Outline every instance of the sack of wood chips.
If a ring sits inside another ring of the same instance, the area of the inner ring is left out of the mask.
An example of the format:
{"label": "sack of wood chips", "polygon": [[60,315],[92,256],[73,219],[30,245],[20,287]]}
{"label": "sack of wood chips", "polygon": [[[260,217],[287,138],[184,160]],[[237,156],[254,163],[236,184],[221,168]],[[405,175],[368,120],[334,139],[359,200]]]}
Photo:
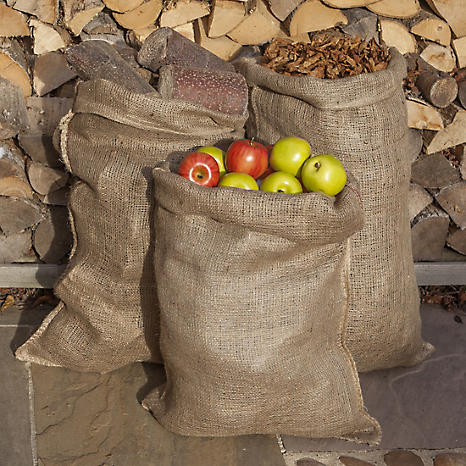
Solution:
{"label": "sack of wood chips", "polygon": [[80,84],[71,114],[62,121],[61,146],[66,167],[77,179],[70,194],[69,209],[74,235],[74,247],[68,268],[56,284],[55,292],[62,302],[50,314],[39,329],[16,353],[19,359],[52,366],[62,366],[77,370],[105,372],[135,361],[160,361],[158,338],[159,322],[153,264],[154,235],[150,227],[153,198],[152,168],[171,153],[241,137],[247,114],[238,116],[212,111],[198,105],[177,100],[163,99],[156,93],[138,94],[105,80],[95,80]]}
{"label": "sack of wood chips", "polygon": [[328,154],[338,157],[360,182],[366,226],[352,238],[350,277],[350,306],[346,342],[360,371],[415,364],[423,360],[432,350],[432,346],[422,341],[418,293],[412,258],[410,228],[407,206],[411,162],[414,149],[408,130],[402,80],[406,73],[405,60],[395,49],[390,49],[391,59],[386,69],[339,79],[322,79],[310,76],[287,76],[261,66],[257,59],[245,58],[238,63],[238,69],[245,77],[250,89],[250,119],[247,125],[248,135],[266,143],[274,143],[283,136],[298,136],[310,141],[314,154]]}
{"label": "sack of wood chips", "polygon": [[156,207],[153,221],[156,239],[155,264],[161,320],[161,350],[167,374],[167,383],[150,394],[143,403],[166,428],[181,435],[220,436],[260,433],[284,433],[317,437],[342,437],[376,442],[380,434],[378,424],[364,409],[355,365],[344,343],[348,301],[349,237],[363,226],[363,218],[356,183],[352,178],[348,186],[334,198],[319,193],[297,194],[270,193],[229,188],[204,188],[162,168],[154,169]]}

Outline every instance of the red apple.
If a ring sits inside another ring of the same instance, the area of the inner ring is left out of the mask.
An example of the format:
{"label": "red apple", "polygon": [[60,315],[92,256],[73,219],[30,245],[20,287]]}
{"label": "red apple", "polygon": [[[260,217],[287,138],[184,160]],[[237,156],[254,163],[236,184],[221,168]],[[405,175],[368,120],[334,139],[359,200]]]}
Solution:
{"label": "red apple", "polygon": [[203,186],[210,187],[216,186],[220,178],[220,172],[218,164],[214,157],[204,153],[198,152],[192,152],[187,155],[180,164],[178,171],[179,174],[189,180]]}
{"label": "red apple", "polygon": [[247,174],[256,179],[260,177],[268,168],[268,160],[269,158],[267,148],[261,144],[252,140],[244,139],[240,139],[231,144],[226,153],[226,167],[229,172],[238,172]]}

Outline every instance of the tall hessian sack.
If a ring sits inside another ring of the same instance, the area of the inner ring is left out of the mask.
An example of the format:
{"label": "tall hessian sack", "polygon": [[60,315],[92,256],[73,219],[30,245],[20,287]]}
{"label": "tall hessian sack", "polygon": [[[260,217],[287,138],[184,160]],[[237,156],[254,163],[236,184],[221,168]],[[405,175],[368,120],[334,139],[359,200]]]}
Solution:
{"label": "tall hessian sack", "polygon": [[346,342],[360,372],[403,365],[413,365],[423,360],[433,350],[432,346],[422,340],[418,293],[412,256],[410,229],[407,206],[411,162],[414,149],[408,130],[402,80],[406,73],[405,60],[395,49],[391,49],[391,60],[386,70],[334,80],[327,80],[311,77],[294,77],[282,75],[261,66],[253,59],[243,59],[238,66],[240,72],[245,76],[250,88],[250,119],[247,125],[248,134],[263,142],[274,143],[281,137],[293,135],[304,138],[310,142],[314,154],[328,154],[338,157],[360,182],[365,219],[365,227],[353,237],[350,276],[350,306]]}
{"label": "tall hessian sack", "polygon": [[41,364],[67,367],[76,370],[106,372],[135,361],[160,361],[158,338],[159,326],[153,264],[154,239],[151,224],[153,196],[152,168],[172,152],[187,151],[194,147],[242,137],[246,115],[234,116],[210,111],[200,106],[177,100],[162,99],[156,94],[137,94],[103,79],[80,84],[71,114],[62,122],[61,145],[66,168],[78,179],[72,189],[68,205],[74,232],[74,246],[70,262],[55,288],[55,293],[61,300],[39,329],[17,352],[17,358]]}
{"label": "tall hessian sack", "polygon": [[363,219],[355,181],[335,198],[318,193],[300,194],[269,193],[228,188],[204,188],[162,168],[154,171],[156,208],[154,218],[155,236],[155,264],[161,320],[161,348],[167,375],[167,384],[152,393],[142,402],[167,429],[183,435],[206,436],[223,436],[259,433],[284,433],[317,437],[342,437],[376,442],[380,434],[378,424],[364,409],[355,365],[344,343],[347,311],[349,236],[362,227]]}

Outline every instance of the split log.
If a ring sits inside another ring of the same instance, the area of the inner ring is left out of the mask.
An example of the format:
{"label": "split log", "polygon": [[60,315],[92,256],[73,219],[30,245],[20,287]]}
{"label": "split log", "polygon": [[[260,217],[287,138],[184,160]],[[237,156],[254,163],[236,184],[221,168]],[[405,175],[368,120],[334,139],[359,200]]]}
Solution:
{"label": "split log", "polygon": [[449,25],[447,23],[436,16],[425,10],[421,10],[419,14],[412,18],[405,20],[405,23],[410,30],[410,32],[418,36],[445,46],[449,46],[451,41],[451,31]]}
{"label": "split log", "polygon": [[103,34],[117,34],[121,33],[116,23],[112,18],[110,14],[102,10],[98,15],[93,18],[83,29],[83,33],[84,32],[90,35]]}
{"label": "split log", "polygon": [[381,31],[381,38],[389,47],[396,47],[401,54],[414,53],[417,51],[417,43],[414,37],[402,23],[395,20],[379,19],[379,23]]}
{"label": "split log", "polygon": [[67,206],[70,191],[69,186],[64,186],[66,187],[61,188],[46,195],[38,195],[39,198],[43,203],[48,205]]}
{"label": "split log", "polygon": [[466,181],[461,181],[457,183],[446,187],[440,190],[435,196],[436,200],[445,211],[449,214],[451,218],[459,228],[464,229],[466,228]]}
{"label": "split log", "polygon": [[111,10],[116,12],[123,13],[128,11],[133,10],[142,4],[145,0],[103,0],[104,5]]}
{"label": "split log", "polygon": [[248,100],[248,89],[244,77],[238,73],[234,73],[222,71],[214,71],[183,67],[172,65],[161,67],[159,76],[158,89],[162,97],[182,100],[204,106],[206,108],[219,112],[235,115],[242,115],[246,112]]}
{"label": "split log", "polygon": [[269,7],[274,16],[281,21],[284,21],[299,5],[304,0],[268,0]]}
{"label": "split log", "polygon": [[205,1],[177,0],[176,2],[172,2],[161,14],[159,22],[160,27],[175,27],[195,20],[202,17],[209,15],[210,11],[209,4]]}
{"label": "split log", "polygon": [[454,149],[454,153],[456,157],[460,162],[459,168],[462,179],[466,180],[466,148],[465,144],[463,144],[458,146]]}
{"label": "split log", "polygon": [[342,27],[343,32],[354,38],[359,37],[367,41],[374,39],[378,44],[379,40],[379,37],[377,25],[377,16],[363,8],[352,8],[343,12],[348,21],[348,24]]}
{"label": "split log", "polygon": [[[466,67],[466,36],[461,38],[453,40],[452,43],[453,48],[456,54],[457,59],[458,63],[458,68],[462,68]],[[466,4],[465,7],[466,9]]]}
{"label": "split log", "polygon": [[208,19],[208,36],[211,38],[216,38],[225,35],[236,27],[246,16],[246,12],[244,4],[233,0],[214,0],[214,1],[211,13]]}
{"label": "split log", "polygon": [[62,170],[48,167],[38,162],[30,161],[27,165],[27,173],[30,184],[35,191],[40,194],[46,195],[63,187],[66,185],[69,179],[69,174]]}
{"label": "split log", "polygon": [[456,66],[456,58],[454,53],[451,47],[444,47],[438,44],[430,44],[424,49],[420,55],[425,61],[435,68],[441,71],[448,72],[452,71]]}
{"label": "split log", "polygon": [[271,40],[281,34],[280,23],[270,12],[267,7],[264,0],[258,0],[256,7],[242,22],[227,34],[230,39],[242,45],[255,45],[262,44]]}
{"label": "split log", "polygon": [[28,199],[21,199],[10,197],[4,197],[0,196],[0,231],[7,235],[18,233],[37,224],[43,219],[43,215],[38,204]]}
{"label": "split log", "polygon": [[33,15],[43,22],[51,24],[56,24],[58,16],[58,0],[16,0],[13,7],[14,9]]}
{"label": "split log", "polygon": [[458,98],[462,106],[466,109],[466,80],[465,80],[458,82]]}
{"label": "split log", "polygon": [[105,6],[101,0],[62,0],[64,15],[64,21],[67,28],[76,36],[80,34],[85,25],[87,25]]}
{"label": "split log", "polygon": [[387,16],[393,18],[400,18],[398,19],[409,18],[415,16],[420,12],[420,6],[418,0],[381,0],[370,4],[366,7],[371,11],[382,16]]}
{"label": "split log", "polygon": [[448,232],[449,222],[449,217],[444,211],[432,205],[431,204],[415,217],[411,223],[411,233],[413,256],[414,261],[433,261],[440,260],[442,255]]}
{"label": "split log", "polygon": [[377,2],[380,0],[322,0],[323,2],[324,3],[332,7],[336,8],[340,8],[347,9],[355,7],[363,7]]}
{"label": "split log", "polygon": [[196,44],[170,28],[160,28],[154,32],[148,37],[139,51],[137,59],[140,64],[151,71],[156,72],[161,66],[173,64],[173,65],[186,66],[203,69],[209,69],[223,71],[235,71],[233,66],[202,47]]}
{"label": "split log", "polygon": [[15,84],[22,90],[25,97],[31,95],[32,89],[28,72],[28,66],[24,52],[20,45],[13,39],[0,38],[0,76],[9,80]]}
{"label": "split log", "polygon": [[427,188],[442,188],[457,183],[460,179],[459,171],[453,167],[447,159],[442,153],[438,152],[430,155],[426,155],[422,156],[412,164],[411,171],[411,180],[421,186]]}
{"label": "split log", "polygon": [[35,60],[33,75],[33,84],[35,92],[38,96],[42,96],[57,88],[63,84],[69,81],[77,76],[76,72],[71,69],[64,55],[60,52],[49,52],[41,55]]}
{"label": "split log", "polygon": [[65,51],[66,58],[72,67],[78,74],[84,80],[99,78],[109,80],[138,93],[146,93],[153,92],[153,89],[134,68],[131,67],[112,46],[103,41],[97,40],[86,41],[78,45],[70,47]]}
{"label": "split log", "polygon": [[431,195],[423,188],[419,185],[415,183],[411,183],[410,185],[408,201],[408,210],[410,222],[423,210],[432,203],[433,199]]}
{"label": "split log", "polygon": [[26,111],[25,99],[22,90],[12,82],[6,79],[0,78],[0,140],[10,138],[16,136],[18,132],[26,128],[28,123]]}
{"label": "split log", "polygon": [[177,32],[193,42],[195,42],[194,26],[192,22],[186,24],[174,27],[173,29]]}
{"label": "split log", "polygon": [[67,82],[60,86],[49,95],[52,97],[65,98],[70,99],[74,99],[74,98],[76,94],[76,87],[78,83],[82,81],[79,77]]}
{"label": "split log", "polygon": [[44,23],[34,19],[31,19],[29,24],[33,27],[34,47],[33,45],[34,54],[39,55],[49,52],[58,50],[65,47],[70,43],[70,39],[65,33],[65,31],[57,32],[60,30],[58,27],[54,28]]}
{"label": "split log", "polygon": [[27,181],[16,176],[7,176],[9,177],[0,178],[0,196],[9,196],[13,197],[22,198],[33,199],[33,193],[31,188]]}
{"label": "split log", "polygon": [[72,239],[71,228],[69,222],[69,218],[67,209],[63,207],[54,207],[50,209],[50,213],[44,220],[40,222],[34,230],[32,240],[34,248],[41,260],[47,263],[58,263],[70,252],[72,244]]}
{"label": "split log", "polygon": [[5,264],[15,262],[21,262],[24,256],[27,256],[32,246],[31,230],[8,235],[0,234],[0,264]]}
{"label": "split log", "polygon": [[461,254],[466,255],[466,229],[462,230],[454,226],[452,226],[447,237],[447,245],[453,249]]}
{"label": "split log", "polygon": [[25,166],[23,157],[21,152],[15,145],[13,140],[7,140],[5,141],[0,141],[0,178],[8,177],[12,176],[21,178],[26,180],[25,170]]}
{"label": "split log", "polygon": [[436,133],[425,133],[425,139],[426,153],[430,154],[441,151],[448,148],[453,147],[466,142],[466,110],[459,109],[453,119],[452,123],[446,125],[444,129]]}
{"label": "split log", "polygon": [[30,31],[26,19],[25,15],[4,4],[0,4],[0,37],[9,37],[30,36]]}
{"label": "split log", "polygon": [[439,70],[430,65],[417,54],[411,54],[407,56],[408,68],[411,70],[417,70],[418,74],[415,84],[425,98],[436,107],[444,108],[451,104],[456,98],[458,91],[458,87],[455,79],[448,74]]}
{"label": "split log", "polygon": [[427,2],[434,11],[446,20],[457,37],[461,37],[466,36],[466,10],[464,0],[427,0]]}
{"label": "split log", "polygon": [[437,131],[443,129],[443,121],[439,112],[432,106],[412,100],[406,100],[408,123],[409,128],[426,129]]}
{"label": "split log", "polygon": [[146,0],[144,3],[132,10],[122,13],[113,13],[113,16],[116,22],[126,29],[133,29],[135,30],[142,29],[154,24],[158,17],[162,9],[162,0]]}
{"label": "split log", "polygon": [[413,163],[417,159],[423,148],[423,131],[411,128],[410,128],[408,133],[410,142],[410,146],[412,149],[412,153],[410,163]]}
{"label": "split log", "polygon": [[196,43],[216,56],[226,61],[230,60],[234,57],[244,48],[238,43],[226,36],[215,38],[209,38],[207,35],[207,22],[206,18],[200,18],[194,22],[195,39]]}
{"label": "split log", "polygon": [[23,150],[30,156],[32,160],[46,164],[47,166],[54,167],[60,166],[59,155],[53,145],[52,138],[55,129],[58,125],[61,118],[71,109],[72,99],[53,97],[30,97],[27,101],[27,112],[29,120],[29,129],[20,133],[18,137],[18,141]]}
{"label": "split log", "polygon": [[348,23],[346,16],[338,9],[327,7],[318,0],[307,0],[297,7],[292,16],[289,25],[289,30],[290,36],[295,36],[303,33],[317,31],[334,27],[338,25],[344,25]]}

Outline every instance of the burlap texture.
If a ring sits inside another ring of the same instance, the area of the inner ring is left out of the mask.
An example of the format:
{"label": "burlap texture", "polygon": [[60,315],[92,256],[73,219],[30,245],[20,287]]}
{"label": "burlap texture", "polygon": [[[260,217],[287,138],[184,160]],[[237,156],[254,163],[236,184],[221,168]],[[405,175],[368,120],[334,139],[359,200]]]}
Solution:
{"label": "burlap texture", "polygon": [[413,365],[423,360],[432,350],[432,346],[422,341],[418,293],[412,256],[410,229],[407,207],[411,160],[414,150],[407,124],[405,101],[401,83],[406,73],[405,60],[395,49],[391,49],[392,58],[386,70],[335,80],[326,80],[310,77],[292,77],[279,74],[257,64],[254,59],[242,59],[238,65],[250,88],[250,119],[247,124],[248,134],[263,142],[274,143],[281,137],[293,135],[308,139],[315,154],[329,154],[338,157],[360,182],[365,218],[365,228],[353,237],[350,276],[350,307],[346,342],[354,358],[359,371],[387,368],[402,365]]}
{"label": "burlap texture", "polygon": [[363,216],[354,182],[335,198],[314,193],[300,195],[246,191],[232,188],[203,188],[163,169],[155,169],[154,173],[156,207],[154,221],[156,235],[155,264],[161,320],[161,348],[167,375],[167,384],[153,392],[142,402],[166,428],[182,435],[221,436],[261,433],[284,433],[317,437],[344,437],[376,442],[380,433],[377,422],[367,414],[363,406],[355,365],[343,342],[347,307],[349,236],[362,227]]}
{"label": "burlap texture", "polygon": [[159,325],[153,265],[153,249],[154,239],[151,224],[153,193],[152,168],[172,152],[187,151],[194,147],[242,137],[246,116],[224,115],[184,101],[161,99],[157,93],[141,95],[104,80],[96,80],[80,84],[71,114],[62,121],[61,135],[63,158],[68,170],[78,178],[72,189],[68,205],[74,231],[74,248],[66,271],[56,284],[55,291],[61,302],[32,337],[17,352],[17,358],[45,365],[62,366],[81,371],[106,372],[135,361],[160,361],[158,338]]}

